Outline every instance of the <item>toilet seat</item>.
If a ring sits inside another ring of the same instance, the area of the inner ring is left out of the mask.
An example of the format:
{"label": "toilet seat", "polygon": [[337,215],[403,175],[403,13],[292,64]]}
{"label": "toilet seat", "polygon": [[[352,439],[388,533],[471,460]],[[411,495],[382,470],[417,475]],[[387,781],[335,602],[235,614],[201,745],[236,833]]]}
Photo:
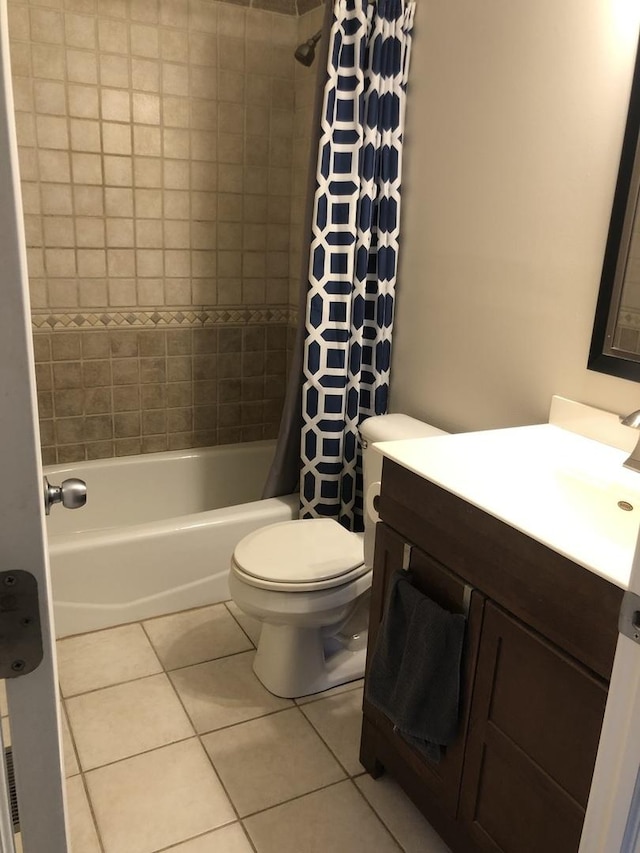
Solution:
{"label": "toilet seat", "polygon": [[261,528],[243,539],[237,546],[232,558],[232,570],[243,580],[251,585],[265,589],[288,591],[311,591],[325,589],[345,584],[361,576],[368,570],[364,563],[362,536],[346,530],[334,519],[305,519],[278,523]]}

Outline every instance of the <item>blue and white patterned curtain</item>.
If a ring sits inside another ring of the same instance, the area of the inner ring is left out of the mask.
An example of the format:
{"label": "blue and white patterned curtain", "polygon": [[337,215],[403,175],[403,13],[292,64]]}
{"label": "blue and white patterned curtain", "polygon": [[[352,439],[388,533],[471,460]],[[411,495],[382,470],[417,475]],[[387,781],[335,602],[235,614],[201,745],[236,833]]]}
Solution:
{"label": "blue and white patterned curtain", "polygon": [[325,85],[309,269],[309,286],[306,308],[302,399],[301,472],[301,517],[336,517],[346,528],[363,529],[361,459],[358,425],[369,416],[386,413],[387,405],[394,295],[398,250],[402,144],[407,81],[415,0],[336,0],[329,48],[328,79]]}

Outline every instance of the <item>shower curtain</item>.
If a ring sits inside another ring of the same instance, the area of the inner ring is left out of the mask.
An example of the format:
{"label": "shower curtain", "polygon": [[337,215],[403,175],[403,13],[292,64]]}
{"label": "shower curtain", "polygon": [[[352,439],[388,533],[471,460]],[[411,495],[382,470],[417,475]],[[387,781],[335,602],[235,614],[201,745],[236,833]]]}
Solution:
{"label": "shower curtain", "polygon": [[398,250],[402,141],[412,27],[415,10],[415,0],[336,0],[328,45],[328,73],[323,95],[310,247],[304,328],[300,487],[301,517],[334,517],[351,530],[363,529],[361,457],[357,426],[369,416],[386,413],[387,405],[394,295]]}

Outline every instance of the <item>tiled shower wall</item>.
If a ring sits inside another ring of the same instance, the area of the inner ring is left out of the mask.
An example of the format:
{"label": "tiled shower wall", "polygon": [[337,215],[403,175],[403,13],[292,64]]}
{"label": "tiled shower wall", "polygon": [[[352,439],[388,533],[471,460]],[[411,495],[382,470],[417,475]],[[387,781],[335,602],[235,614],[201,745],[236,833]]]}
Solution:
{"label": "tiled shower wall", "polygon": [[12,62],[45,462],[59,462],[270,437],[277,431],[284,390],[286,335],[291,315],[291,266],[301,240],[297,140],[306,134],[298,115],[311,116],[306,104],[314,69],[297,68],[292,54],[301,36],[321,17],[319,8],[299,17],[290,0],[254,0],[251,8],[206,0],[37,0],[9,4]]}

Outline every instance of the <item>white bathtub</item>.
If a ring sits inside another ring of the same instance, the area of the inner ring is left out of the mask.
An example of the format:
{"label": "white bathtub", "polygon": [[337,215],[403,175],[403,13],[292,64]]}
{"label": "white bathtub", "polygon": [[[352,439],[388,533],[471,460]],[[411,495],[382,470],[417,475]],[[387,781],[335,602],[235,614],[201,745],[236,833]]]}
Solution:
{"label": "white bathtub", "polygon": [[69,477],[80,477],[87,482],[88,498],[86,507],[72,511],[55,506],[47,520],[56,630],[58,637],[93,630],[229,599],[228,573],[231,554],[238,541],[248,533],[264,525],[294,518],[298,507],[297,496],[259,500],[275,448],[271,440],[218,447],[154,454],[46,467],[45,473],[53,485]]}

